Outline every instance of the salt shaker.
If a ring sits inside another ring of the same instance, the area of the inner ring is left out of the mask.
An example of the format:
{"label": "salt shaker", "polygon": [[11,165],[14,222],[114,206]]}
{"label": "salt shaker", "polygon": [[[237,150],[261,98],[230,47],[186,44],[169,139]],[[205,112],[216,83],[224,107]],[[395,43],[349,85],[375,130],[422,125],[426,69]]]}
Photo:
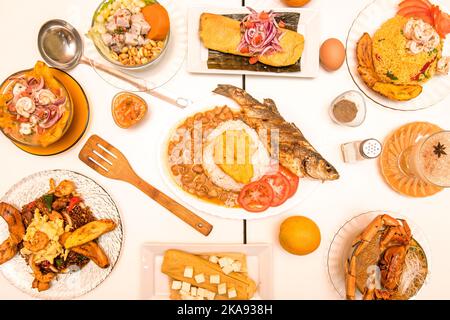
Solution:
{"label": "salt shaker", "polygon": [[361,141],[357,141],[346,143],[340,146],[343,154],[344,162],[350,163],[366,159],[375,159],[381,154],[382,150],[382,144],[377,140],[372,138]]}

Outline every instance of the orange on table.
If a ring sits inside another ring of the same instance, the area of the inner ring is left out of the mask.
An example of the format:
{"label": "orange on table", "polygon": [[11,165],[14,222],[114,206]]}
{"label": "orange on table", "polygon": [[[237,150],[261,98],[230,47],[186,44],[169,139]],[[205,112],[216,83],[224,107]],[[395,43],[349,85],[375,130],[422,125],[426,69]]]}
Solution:
{"label": "orange on table", "polygon": [[287,5],[293,7],[300,7],[310,2],[310,0],[281,0]]}
{"label": "orange on table", "polygon": [[315,222],[308,218],[303,216],[291,216],[283,221],[280,227],[279,238],[280,245],[288,252],[295,255],[306,255],[313,252],[319,247],[321,240],[321,235],[318,227]]}
{"label": "orange on table", "polygon": [[166,9],[161,5],[157,3],[154,4],[148,5],[142,8],[141,11],[144,16],[145,20],[150,24],[151,28],[147,36],[149,39],[161,41],[166,39],[170,29],[170,21],[168,13]]}

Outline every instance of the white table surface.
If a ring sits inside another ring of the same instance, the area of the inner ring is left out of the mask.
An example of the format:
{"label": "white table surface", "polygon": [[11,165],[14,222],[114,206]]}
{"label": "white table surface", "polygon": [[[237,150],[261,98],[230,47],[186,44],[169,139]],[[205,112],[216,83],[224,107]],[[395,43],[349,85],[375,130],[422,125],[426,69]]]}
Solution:
{"label": "white table surface", "polygon": [[[246,76],[246,89],[257,98],[273,98],[285,118],[296,123],[311,142],[341,172],[341,178],[335,182],[325,183],[312,195],[300,205],[282,215],[266,219],[247,222],[247,242],[252,243],[274,243],[274,298],[279,299],[339,299],[326,274],[326,254],[333,235],[344,222],[359,213],[381,209],[400,213],[412,219],[426,234],[431,248],[432,268],[428,283],[419,293],[419,299],[450,299],[448,271],[450,267],[449,245],[450,241],[449,189],[431,198],[413,199],[401,196],[390,189],[381,178],[377,161],[365,161],[351,165],[342,163],[339,147],[344,142],[373,137],[382,140],[390,131],[407,122],[422,120],[433,122],[445,128],[450,128],[450,98],[426,110],[408,113],[397,112],[380,107],[369,101],[367,119],[360,128],[346,128],[337,126],[328,118],[327,107],[334,97],[344,91],[356,88],[345,66],[331,74],[322,69],[316,79],[267,78],[254,76]],[[37,171],[60,168],[77,171],[91,177],[107,189],[120,209],[125,227],[125,241],[122,254],[116,268],[103,284],[82,298],[87,299],[138,299],[140,282],[140,249],[143,242],[220,243],[240,243],[244,242],[243,221],[222,219],[204,214],[200,214],[214,225],[214,231],[206,238],[193,231],[144,195],[127,184],[105,178],[96,173],[79,161],[77,156],[82,145],[91,134],[99,134],[121,149],[141,176],[160,189],[168,192],[159,175],[155,153],[160,133],[166,129],[171,116],[178,109],[143,94],[150,106],[150,115],[144,124],[135,129],[125,131],[115,126],[110,111],[111,98],[118,90],[108,85],[89,66],[80,66],[69,72],[81,83],[87,93],[91,108],[91,119],[87,133],[75,147],[65,153],[51,157],[32,156],[18,149],[4,137],[0,135],[0,194],[4,193],[18,180]],[[98,4],[97,0],[72,1],[66,0],[44,0],[22,3],[0,0],[0,38],[2,40],[0,80],[16,71],[30,67],[40,58],[36,45],[37,32],[44,21],[54,18],[66,19],[79,29],[89,25],[90,15]],[[279,223],[289,215],[304,215],[313,219],[321,229],[322,243],[314,253],[303,257],[291,255],[282,250],[277,241]],[[335,37],[343,41],[356,14],[372,0],[313,0],[306,7],[321,10],[321,39]],[[242,86],[242,76],[192,75],[184,68],[164,87],[199,101],[219,83],[227,83]],[[221,2],[202,0],[175,0],[183,11],[190,6],[208,5],[241,6],[241,0],[229,0]],[[0,276],[0,299],[25,299],[29,298]],[[246,0],[246,4],[257,7],[269,3],[278,3],[277,7],[282,7],[278,0]],[[450,8],[450,0],[441,0],[445,7]]]}

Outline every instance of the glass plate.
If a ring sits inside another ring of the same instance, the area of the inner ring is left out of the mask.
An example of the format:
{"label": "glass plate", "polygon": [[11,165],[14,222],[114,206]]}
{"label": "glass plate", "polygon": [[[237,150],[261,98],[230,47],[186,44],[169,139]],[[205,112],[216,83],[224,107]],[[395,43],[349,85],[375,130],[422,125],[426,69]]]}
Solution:
{"label": "glass plate", "polygon": [[[41,299],[72,299],[88,293],[102,283],[112,271],[119,257],[123,240],[123,229],[119,212],[114,202],[105,190],[95,182],[83,175],[68,170],[50,170],[36,173],[25,178],[16,184],[2,197],[1,201],[6,202],[19,208],[46,193],[49,188],[49,179],[53,178],[58,183],[65,179],[71,180],[76,184],[77,190],[91,209],[96,218],[103,219],[111,219],[117,223],[116,229],[100,237],[99,242],[109,259],[111,267],[104,269],[100,268],[91,261],[80,271],[57,276],[57,280],[53,281],[49,290],[40,292],[32,288],[33,276],[30,268],[23,257],[18,254],[11,260],[0,266],[0,270],[8,281],[17,288],[33,297]],[[7,238],[9,234],[8,227],[4,220],[0,218],[0,242]]]}
{"label": "glass plate", "polygon": [[[94,44],[90,39],[86,39],[85,44],[85,52],[87,57],[92,61],[99,62],[113,68],[117,68],[129,75],[134,77],[149,90],[152,90],[162,86],[173,78],[182,66],[187,50],[187,30],[185,16],[181,11],[175,1],[165,0],[159,0],[158,2],[165,7],[168,12],[170,19],[170,34],[167,46],[162,56],[154,63],[142,69],[133,70],[122,68],[108,61],[99,53]],[[111,85],[121,90],[132,91],[140,91],[139,89],[122,80],[96,68],[94,63],[90,64],[102,79]]]}
{"label": "glass plate", "polygon": [[[396,218],[402,218],[406,220],[411,229],[414,239],[420,244],[427,256],[428,272],[424,285],[430,281],[431,261],[431,252],[426,237],[422,231],[411,219],[393,212],[385,211],[371,211],[356,216],[349,220],[338,230],[333,239],[328,252],[327,263],[328,275],[333,286],[341,298],[345,299],[346,295],[345,276],[345,265],[347,260],[350,256],[352,247],[352,242],[377,215],[386,214]],[[356,299],[361,299],[361,294],[357,289]]]}
{"label": "glass plate", "polygon": [[[407,101],[396,101],[390,100],[378,94],[370,89],[362,80],[357,70],[356,45],[361,36],[366,32],[372,36],[383,23],[396,15],[398,1],[386,0],[375,0],[360,12],[354,21],[349,31],[346,44],[346,60],[348,69],[353,80],[360,90],[370,99],[381,106],[392,109],[404,111],[413,111],[423,109],[431,106],[443,100],[450,92],[450,75],[436,75],[423,85],[423,90],[421,94],[414,99]],[[447,37],[444,45],[443,56],[448,55],[450,50],[450,37]]]}

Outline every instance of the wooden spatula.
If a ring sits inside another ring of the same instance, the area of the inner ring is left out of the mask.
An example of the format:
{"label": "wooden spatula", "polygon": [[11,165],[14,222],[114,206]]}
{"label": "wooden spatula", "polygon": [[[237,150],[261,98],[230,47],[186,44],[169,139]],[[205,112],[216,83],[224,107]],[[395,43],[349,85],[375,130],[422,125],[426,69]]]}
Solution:
{"label": "wooden spatula", "polygon": [[106,177],[127,182],[135,186],[161,205],[202,234],[206,236],[211,232],[213,226],[206,221],[175,201],[146,182],[135,173],[125,156],[116,148],[98,136],[93,134],[88,140],[82,149],[79,154],[79,159],[97,172]]}

